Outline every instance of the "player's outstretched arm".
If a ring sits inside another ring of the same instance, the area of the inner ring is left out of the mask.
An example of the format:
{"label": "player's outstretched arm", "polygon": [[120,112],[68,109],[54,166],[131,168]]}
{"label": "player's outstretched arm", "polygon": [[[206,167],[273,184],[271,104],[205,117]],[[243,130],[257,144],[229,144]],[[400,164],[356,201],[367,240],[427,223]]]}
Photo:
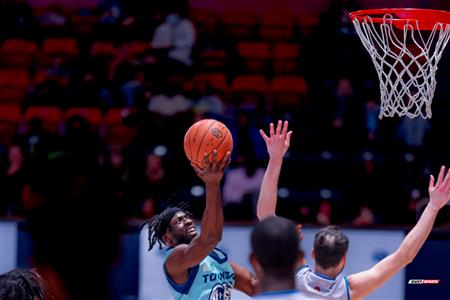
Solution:
{"label": "player's outstretched arm", "polygon": [[402,242],[399,248],[392,254],[381,261],[370,269],[359,273],[353,274],[348,277],[351,299],[359,299],[364,297],[379,287],[413,260],[429,235],[431,231],[437,215],[440,209],[445,206],[450,198],[450,169],[445,173],[445,167],[442,165],[436,184],[434,178],[431,174],[429,185],[429,192],[430,200],[416,225],[408,234]]}
{"label": "player's outstretched arm", "polygon": [[235,283],[234,288],[235,288],[246,294],[250,296],[253,296],[256,292],[257,285],[257,281],[253,274],[250,271],[243,267],[233,262],[230,262],[231,266],[232,267],[235,274]]}
{"label": "player's outstretched arm", "polygon": [[268,137],[262,129],[260,133],[266,143],[268,154],[269,152],[269,161],[262,183],[257,205],[257,216],[259,220],[271,216],[275,215],[277,200],[277,196],[278,182],[284,156],[290,145],[290,139],[293,131],[288,131],[288,121],[279,121],[275,130],[274,128],[274,124],[270,122],[269,131],[269,135]]}
{"label": "player's outstretched arm", "polygon": [[206,168],[202,170],[193,165],[193,167],[199,177],[204,181],[206,189],[206,204],[201,223],[201,233],[192,240],[188,245],[184,244],[177,246],[169,256],[166,261],[165,265],[169,274],[179,274],[185,272],[189,268],[199,264],[216,246],[220,241],[222,237],[223,225],[223,218],[220,188],[220,183],[225,169],[228,165],[230,161],[230,153],[229,151],[221,161],[217,161],[217,152],[215,149],[212,155],[212,161],[210,162],[206,153],[204,160]]}

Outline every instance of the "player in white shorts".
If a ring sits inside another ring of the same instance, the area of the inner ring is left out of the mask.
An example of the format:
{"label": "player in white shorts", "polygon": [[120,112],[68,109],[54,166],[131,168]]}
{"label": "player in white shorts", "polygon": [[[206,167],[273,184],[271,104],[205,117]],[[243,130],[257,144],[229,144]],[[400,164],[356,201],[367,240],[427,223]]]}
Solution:
{"label": "player in white shorts", "polygon": [[291,220],[275,216],[267,218],[256,224],[251,234],[251,245],[252,251],[250,257],[250,261],[254,269],[257,276],[260,289],[258,293],[253,299],[280,300],[302,300],[311,299],[295,288],[295,270],[299,261],[303,260],[304,255],[299,246],[300,243],[295,224]]}
{"label": "player in white shorts", "polygon": [[[446,205],[450,197],[450,169],[446,172],[442,165],[437,181],[430,175],[429,192],[430,200],[416,225],[408,234],[394,253],[385,258],[368,270],[346,276],[342,274],[346,261],[346,256],[349,242],[347,237],[336,226],[329,226],[320,230],[315,237],[312,256],[315,261],[314,270],[305,265],[296,272],[296,282],[298,290],[307,294],[309,299],[360,299],[366,296],[378,288],[413,260],[424,243],[431,231],[438,212],[442,207]],[[268,137],[261,129],[261,134],[266,143],[270,158],[262,184],[257,206],[257,215],[260,220],[275,215],[279,174],[282,166],[283,158],[289,147],[292,132],[288,132],[288,123],[279,121],[275,130],[273,124],[270,124],[270,132]]]}

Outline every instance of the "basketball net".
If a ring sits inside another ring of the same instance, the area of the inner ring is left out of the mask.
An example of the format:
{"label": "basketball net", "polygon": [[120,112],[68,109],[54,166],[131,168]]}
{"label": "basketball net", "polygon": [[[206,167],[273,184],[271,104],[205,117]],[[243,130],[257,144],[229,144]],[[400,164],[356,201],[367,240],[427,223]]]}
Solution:
{"label": "basketball net", "polygon": [[377,71],[380,83],[381,104],[379,117],[405,116],[412,118],[419,116],[426,118],[432,118],[431,105],[436,86],[436,81],[435,77],[439,60],[450,37],[450,24],[436,22],[431,31],[421,32],[418,19],[405,19],[401,25],[397,24],[392,14],[386,13],[381,22],[374,22],[371,17],[367,15],[361,20],[353,19],[353,23],[364,46],[370,55]]}

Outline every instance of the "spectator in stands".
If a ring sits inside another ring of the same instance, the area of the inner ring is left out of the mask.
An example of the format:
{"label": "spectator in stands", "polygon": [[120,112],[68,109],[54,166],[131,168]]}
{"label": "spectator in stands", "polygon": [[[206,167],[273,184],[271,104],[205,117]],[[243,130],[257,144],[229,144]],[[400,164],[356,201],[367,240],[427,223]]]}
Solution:
{"label": "spectator in stands", "polygon": [[32,118],[28,123],[26,132],[22,135],[17,135],[14,139],[17,144],[20,145],[23,150],[25,157],[41,157],[46,156],[51,149],[58,143],[58,138],[51,133],[45,128],[42,120],[37,118]]}
{"label": "spectator in stands", "polygon": [[2,0],[0,3],[0,40],[8,38],[19,38],[40,40],[39,32],[40,34],[39,24],[38,24],[32,8],[27,0]]}
{"label": "spectator in stands", "polygon": [[331,99],[330,107],[332,115],[330,137],[333,145],[347,147],[356,147],[357,150],[363,140],[364,112],[362,104],[355,92],[352,81],[347,78],[342,78],[337,81],[336,89]]}
{"label": "spectator in stands", "polygon": [[258,163],[253,155],[249,154],[248,156],[240,156],[238,159],[239,166],[230,170],[225,174],[223,192],[224,215],[227,220],[250,220],[254,219],[255,205],[265,171],[264,168],[258,166]]}
{"label": "spectator in stands", "polygon": [[135,106],[135,97],[139,89],[143,84],[143,75],[141,68],[141,62],[136,53],[132,51],[130,44],[124,43],[117,51],[115,56],[111,61],[109,66],[108,75],[109,91],[112,95],[112,98],[115,99],[115,106]]}
{"label": "spectator in stands", "polygon": [[74,154],[80,159],[80,164],[96,164],[100,155],[102,147],[102,143],[97,133],[92,129],[92,125],[83,117],[76,115],[67,120],[64,135],[62,141],[62,147],[63,151]]}
{"label": "spectator in stands", "polygon": [[170,81],[166,86],[160,93],[152,96],[148,105],[148,109],[149,111],[160,115],[164,117],[172,117],[178,114],[183,113],[189,112],[192,108],[194,104],[192,100],[188,99],[185,95],[180,82]]}
{"label": "spectator in stands", "polygon": [[378,116],[380,109],[379,105],[376,102],[373,98],[371,98],[366,101],[365,106],[365,120],[367,132],[367,141],[371,142],[372,141],[376,140],[379,129],[379,121]]}
{"label": "spectator in stands", "polygon": [[9,149],[9,165],[6,171],[5,185],[6,191],[5,200],[9,203],[7,211],[7,215],[18,216],[24,213],[21,195],[24,183],[25,178],[24,171],[24,157],[22,149],[17,145],[11,145]]}
{"label": "spectator in stands", "polygon": [[0,144],[0,216],[4,216],[8,214],[9,203],[8,194],[8,184],[6,181],[7,176],[6,174],[8,167],[8,148],[5,144]]}
{"label": "spectator in stands", "polygon": [[198,95],[193,110],[197,113],[203,114],[205,118],[212,118],[222,120],[226,116],[226,112],[227,108],[223,100],[218,94],[214,92],[213,88],[207,82],[202,82],[197,85],[197,89]]}
{"label": "spectator in stands", "polygon": [[49,36],[62,37],[67,36],[70,31],[69,30],[68,21],[64,11],[64,8],[57,5],[49,5],[46,10],[42,15],[38,17],[40,25],[44,31],[45,36]]}
{"label": "spectator in stands", "polygon": [[109,107],[113,105],[110,103],[108,98],[102,97],[101,87],[98,81],[93,72],[87,71],[83,73],[82,77],[74,86],[74,94],[71,100],[68,101],[69,107],[96,107],[101,109],[104,111]]}
{"label": "spectator in stands", "polygon": [[241,109],[235,112],[234,119],[230,124],[228,124],[233,137],[235,151],[233,151],[233,156],[242,155],[250,155],[254,156],[257,160],[266,159],[267,154],[264,150],[264,142],[259,137],[259,131],[256,114],[253,110]]}
{"label": "spectator in stands", "polygon": [[165,200],[168,199],[171,191],[171,186],[169,178],[168,171],[165,166],[162,157],[152,152],[146,156],[146,167],[142,179],[141,184],[142,199],[141,197],[139,205],[141,215],[149,214],[152,206],[153,206],[153,213],[159,210],[160,203]]}
{"label": "spectator in stands", "polygon": [[31,87],[24,101],[24,106],[26,107],[32,105],[43,105],[63,107],[66,103],[65,102],[69,95],[69,88],[71,83],[72,71],[63,57],[59,55],[56,55],[51,58],[50,66],[41,73],[37,73],[40,75],[37,79],[34,86]]}
{"label": "spectator in stands", "polygon": [[331,224],[332,214],[332,207],[330,202],[326,200],[322,200],[324,201],[321,201],[318,210],[318,212],[316,216],[316,222],[321,225],[329,225]]}
{"label": "spectator in stands", "polygon": [[123,10],[120,1],[116,0],[101,0],[95,10],[96,14],[99,15],[99,19],[96,25],[95,29],[96,35],[98,39],[115,40],[120,37],[116,36],[120,31],[121,23],[123,19]]}
{"label": "spectator in stands", "polygon": [[398,127],[397,131],[397,135],[399,139],[403,144],[406,151],[410,151],[416,153],[421,149],[423,145],[428,131],[430,126],[428,120],[420,117],[415,118],[402,118]]}
{"label": "spectator in stands", "polygon": [[117,254],[118,231],[122,222],[120,212],[117,205],[115,186],[108,172],[89,161],[79,164],[84,159],[76,154],[71,154],[55,151],[45,158],[28,165],[27,183],[22,194],[27,203],[31,203],[27,212],[27,219],[33,241],[33,263],[43,277],[53,283],[58,282],[62,294],[68,298],[59,297],[55,299],[83,299],[88,300],[111,299],[108,295],[110,270]]}
{"label": "spectator in stands", "polygon": [[165,71],[167,76],[174,75],[188,75],[190,67],[192,66],[192,57],[191,59],[192,50],[196,41],[195,29],[193,23],[182,15],[177,7],[172,7],[166,16],[164,22],[157,27],[153,36],[151,44],[155,48],[165,50],[160,58],[160,70]]}

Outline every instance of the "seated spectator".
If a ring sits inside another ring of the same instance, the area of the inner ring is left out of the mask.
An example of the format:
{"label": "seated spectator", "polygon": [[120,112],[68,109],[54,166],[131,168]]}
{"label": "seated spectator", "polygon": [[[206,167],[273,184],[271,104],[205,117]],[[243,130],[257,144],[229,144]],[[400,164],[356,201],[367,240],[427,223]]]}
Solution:
{"label": "seated spectator", "polygon": [[227,108],[223,100],[220,96],[215,93],[211,86],[206,83],[202,84],[198,84],[198,97],[194,106],[193,110],[197,113],[203,114],[207,118],[222,119],[225,117]]}
{"label": "seated spectator", "polygon": [[98,161],[102,147],[102,144],[99,136],[92,130],[91,126],[85,118],[75,115],[67,120],[65,132],[62,141],[62,150],[75,155],[80,159],[80,164],[92,164]]}
{"label": "seated spectator", "polygon": [[66,15],[62,8],[56,5],[50,5],[44,13],[43,15],[39,16],[39,22],[45,32],[45,36],[65,36],[69,33],[68,22]]}
{"label": "seated spectator", "polygon": [[116,196],[116,187],[111,180],[110,174],[90,161],[80,164],[83,159],[76,154],[69,154],[57,151],[52,153],[47,157],[28,165],[27,182],[22,194],[24,198],[30,205],[27,212],[27,220],[32,238],[33,264],[42,276],[52,283],[58,282],[62,294],[68,297],[62,297],[55,295],[55,299],[84,299],[88,300],[111,299],[109,293],[109,286],[110,272],[117,253],[118,231],[122,222]]}
{"label": "seated spectator", "polygon": [[[132,50],[130,45],[126,43],[121,46],[117,51],[116,54],[109,64],[108,73],[108,91],[111,95],[111,98],[114,102],[114,106],[135,106],[135,95],[137,91],[143,84],[143,72],[141,72],[141,62],[136,54]],[[106,94],[105,90],[102,94]]]}
{"label": "seated spectator", "polygon": [[5,200],[9,203],[8,208],[7,215],[17,216],[21,216],[24,212],[21,195],[23,187],[25,182],[24,165],[24,156],[21,148],[17,145],[11,145],[9,149],[9,166],[6,172],[6,179],[5,177],[6,187],[5,185],[6,191]]}
{"label": "seated spectator", "polygon": [[38,24],[32,8],[27,0],[12,0],[8,1],[0,1],[0,37],[2,40],[8,38],[14,38],[35,39],[39,40],[39,24]]}
{"label": "seated spectator", "polygon": [[239,157],[239,167],[230,170],[225,174],[223,192],[223,201],[225,218],[228,220],[252,220],[254,217],[254,204],[256,201],[264,175],[265,169],[259,166],[253,155]]}
{"label": "seated spectator", "polygon": [[187,112],[191,110],[193,106],[193,101],[187,98],[182,88],[182,83],[178,82],[174,80],[170,80],[166,86],[162,88],[159,94],[156,94],[152,96],[148,105],[148,109],[149,111],[160,115],[164,117],[172,117],[178,114]]}
{"label": "seated spectator", "polygon": [[189,20],[181,16],[182,15],[172,7],[172,11],[167,14],[163,23],[157,27],[152,39],[152,46],[157,49],[165,50],[165,55],[160,57],[161,71],[165,70],[167,75],[186,75],[192,65],[192,60],[191,56],[193,47],[196,41],[195,30],[193,23]]}
{"label": "seated spectator", "polygon": [[50,149],[52,149],[55,144],[58,143],[58,138],[48,131],[44,126],[42,120],[35,118],[28,121],[27,127],[28,127],[25,133],[14,138],[15,141],[23,150],[25,157],[42,157],[47,155]]}
{"label": "seated spectator", "polygon": [[377,138],[377,134],[379,130],[379,121],[378,116],[380,109],[379,105],[377,104],[375,100],[371,99],[370,99],[366,101],[365,108],[365,120],[367,132],[367,138],[368,142],[373,141]]}
{"label": "seated spectator", "polygon": [[109,107],[113,105],[108,98],[104,97],[101,92],[101,87],[97,79],[93,73],[87,70],[82,76],[81,80],[74,85],[74,93],[72,99],[68,101],[68,107],[96,107],[101,109],[104,111]]}
{"label": "seated spectator", "polygon": [[397,130],[397,137],[403,144],[406,149],[414,153],[421,149],[424,143],[426,135],[430,127],[429,120],[419,117],[415,118],[402,118]]}

